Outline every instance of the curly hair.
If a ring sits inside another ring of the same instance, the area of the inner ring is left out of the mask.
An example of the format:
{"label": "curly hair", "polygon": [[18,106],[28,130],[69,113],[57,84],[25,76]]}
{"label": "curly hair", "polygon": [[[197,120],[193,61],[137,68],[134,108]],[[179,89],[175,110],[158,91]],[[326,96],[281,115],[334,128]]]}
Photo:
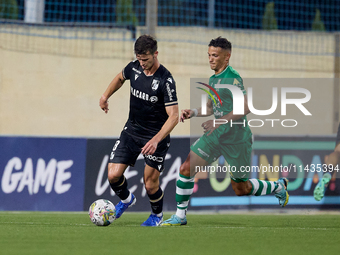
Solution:
{"label": "curly hair", "polygon": [[136,41],[134,47],[134,51],[136,55],[141,54],[154,54],[157,50],[157,42],[152,36],[148,35],[141,35]]}
{"label": "curly hair", "polygon": [[221,36],[219,37],[211,40],[208,46],[211,47],[209,46],[215,47],[219,47],[226,50],[230,50],[231,52],[232,47],[231,42],[229,42],[226,38],[222,38]]}

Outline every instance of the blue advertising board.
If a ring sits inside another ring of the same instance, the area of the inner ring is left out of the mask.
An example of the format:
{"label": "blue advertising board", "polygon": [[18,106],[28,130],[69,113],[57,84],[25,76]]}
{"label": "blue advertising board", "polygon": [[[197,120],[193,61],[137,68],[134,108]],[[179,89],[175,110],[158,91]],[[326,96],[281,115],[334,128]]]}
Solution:
{"label": "blue advertising board", "polygon": [[[332,172],[332,178],[330,182],[324,198],[320,201],[316,201],[313,196],[313,191],[323,174],[322,168],[325,162],[325,157],[333,151],[335,147],[335,138],[331,137],[291,137],[255,136],[253,147],[252,164],[250,174],[250,178],[274,181],[281,177],[285,177],[289,179],[288,190],[290,197],[289,202],[285,209],[294,208],[302,209],[306,208],[323,209],[340,208],[340,188],[339,170]],[[194,193],[190,202],[191,209],[213,210],[234,208],[241,209],[279,208],[278,201],[273,195],[261,196],[248,196],[236,197],[231,187],[230,179],[227,173],[221,172],[211,172],[207,173],[200,173],[200,177],[196,179]],[[223,166],[227,163],[222,157],[212,164]]]}
{"label": "blue advertising board", "polygon": [[[22,137],[0,137],[0,210],[62,211],[87,211],[90,204],[98,198],[106,198],[117,204],[119,200],[112,191],[107,180],[107,168],[108,158],[116,139],[48,138]],[[263,170],[251,172],[250,178],[256,178],[270,180],[276,180],[282,176],[287,177],[290,181],[288,187],[290,200],[286,208],[306,208],[323,209],[340,208],[340,180],[336,171],[334,172],[325,197],[320,202],[313,199],[313,190],[323,173],[304,170],[324,163],[324,157],[333,150],[335,145],[333,137],[255,137],[253,148],[252,165]],[[204,172],[196,175],[194,192],[190,201],[189,210],[213,210],[236,209],[279,208],[277,199],[273,195],[256,197],[252,196],[237,197],[232,189],[229,176],[223,172]],[[190,138],[172,138],[170,148],[165,159],[165,169],[160,178],[160,184],[165,193],[164,200],[164,211],[176,211],[176,203],[175,199],[176,185],[180,167],[189,152]],[[130,211],[150,211],[150,206],[143,183],[143,171],[145,164],[141,154],[134,167],[130,167],[126,170],[125,175],[128,182],[130,191],[134,193],[138,202]],[[265,166],[279,167],[281,165],[291,171],[263,171]],[[212,164],[222,166],[226,163],[222,157]],[[293,171],[301,167],[304,171]]]}
{"label": "blue advertising board", "polygon": [[1,180],[0,195],[0,210],[22,210],[45,211],[82,211],[83,207],[84,182],[85,178],[86,143],[86,139],[56,138],[13,137],[12,137],[0,137],[0,176]]}

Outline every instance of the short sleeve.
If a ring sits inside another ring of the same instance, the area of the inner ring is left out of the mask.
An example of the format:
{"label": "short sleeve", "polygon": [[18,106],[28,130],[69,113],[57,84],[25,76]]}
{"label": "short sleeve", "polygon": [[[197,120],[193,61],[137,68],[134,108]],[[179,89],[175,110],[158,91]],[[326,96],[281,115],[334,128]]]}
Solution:
{"label": "short sleeve", "polygon": [[233,85],[237,86],[242,92],[245,96],[246,95],[246,91],[243,84],[243,79],[239,76],[235,78],[234,77]]}
{"label": "short sleeve", "polygon": [[134,62],[130,62],[124,69],[123,67],[122,73],[123,77],[125,80],[129,80],[132,72],[132,69]]}
{"label": "short sleeve", "polygon": [[172,76],[170,75],[164,80],[163,85],[164,85],[162,89],[164,97],[164,103],[165,107],[173,105],[177,105],[178,103],[177,99],[176,84]]}

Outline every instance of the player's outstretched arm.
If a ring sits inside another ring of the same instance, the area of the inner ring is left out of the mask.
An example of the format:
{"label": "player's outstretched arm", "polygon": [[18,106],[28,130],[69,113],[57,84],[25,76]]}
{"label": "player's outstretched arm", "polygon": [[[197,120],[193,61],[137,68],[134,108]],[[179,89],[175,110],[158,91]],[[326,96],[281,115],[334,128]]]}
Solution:
{"label": "player's outstretched arm", "polygon": [[171,105],[173,106],[168,106],[165,108],[168,115],[168,119],[167,120],[163,125],[160,131],[149,141],[148,141],[142,149],[141,153],[144,155],[151,155],[156,151],[158,143],[163,140],[166,136],[168,136],[173,129],[178,123],[179,114],[178,105]]}
{"label": "player's outstretched arm", "polygon": [[100,108],[106,113],[107,113],[109,109],[108,106],[108,100],[112,94],[116,92],[123,84],[125,81],[125,80],[121,71],[120,73],[116,75],[116,76],[111,82],[101,97],[99,103]]}
{"label": "player's outstretched arm", "polygon": [[210,98],[207,103],[207,114],[204,114],[204,116],[201,112],[201,108],[193,109],[187,109],[181,110],[181,114],[180,119],[181,122],[184,122],[185,119],[189,119],[193,117],[204,117],[209,116],[213,114],[213,111],[212,102]]}

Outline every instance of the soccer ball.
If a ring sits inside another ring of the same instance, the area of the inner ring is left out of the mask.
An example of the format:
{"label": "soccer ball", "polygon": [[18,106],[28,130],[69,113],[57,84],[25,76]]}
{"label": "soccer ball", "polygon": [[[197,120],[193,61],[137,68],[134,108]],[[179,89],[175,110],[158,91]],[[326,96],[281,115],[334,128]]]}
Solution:
{"label": "soccer ball", "polygon": [[115,219],[116,217],[116,213],[115,206],[109,200],[103,199],[99,199],[92,203],[89,209],[89,216],[92,222],[98,226],[107,226],[111,224]]}

